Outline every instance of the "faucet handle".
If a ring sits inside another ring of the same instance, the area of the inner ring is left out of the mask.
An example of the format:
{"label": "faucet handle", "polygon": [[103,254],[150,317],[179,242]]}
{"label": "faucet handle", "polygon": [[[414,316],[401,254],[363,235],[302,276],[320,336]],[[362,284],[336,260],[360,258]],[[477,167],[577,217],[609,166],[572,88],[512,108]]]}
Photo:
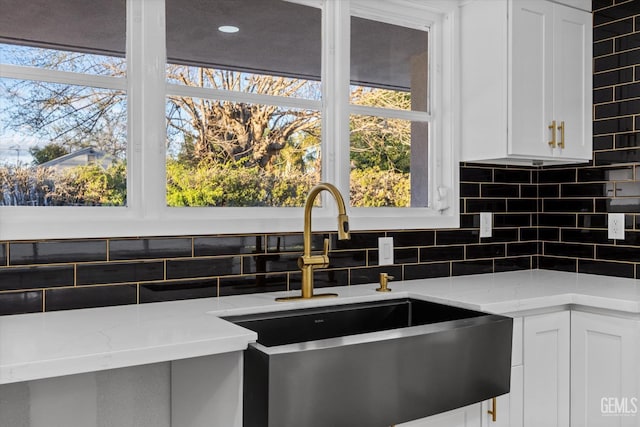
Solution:
{"label": "faucet handle", "polygon": [[324,238],[323,244],[324,248],[323,251],[323,255],[326,257],[328,257],[329,247],[329,240],[328,238]]}

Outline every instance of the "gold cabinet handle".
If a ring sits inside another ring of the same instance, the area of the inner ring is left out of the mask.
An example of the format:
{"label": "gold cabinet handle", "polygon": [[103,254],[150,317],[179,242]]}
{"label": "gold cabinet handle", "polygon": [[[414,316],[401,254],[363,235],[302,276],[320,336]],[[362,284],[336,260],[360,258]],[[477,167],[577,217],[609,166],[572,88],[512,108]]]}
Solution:
{"label": "gold cabinet handle", "polygon": [[562,149],[566,148],[565,147],[565,122],[563,121],[561,121],[557,128],[560,132],[560,142],[558,142],[558,147]]}
{"label": "gold cabinet handle", "polygon": [[556,122],[555,120],[547,127],[551,130],[552,138],[548,143],[551,148],[556,148],[557,143],[556,138]]}
{"label": "gold cabinet handle", "polygon": [[492,409],[488,410],[487,413],[491,415],[492,415],[492,421],[495,422],[497,421],[497,400],[495,396],[493,399],[492,397]]}

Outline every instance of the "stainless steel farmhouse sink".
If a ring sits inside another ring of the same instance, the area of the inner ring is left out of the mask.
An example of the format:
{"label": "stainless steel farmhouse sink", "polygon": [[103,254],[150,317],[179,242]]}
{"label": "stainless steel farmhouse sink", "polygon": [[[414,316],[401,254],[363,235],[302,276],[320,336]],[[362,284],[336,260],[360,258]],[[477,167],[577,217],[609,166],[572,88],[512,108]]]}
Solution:
{"label": "stainless steel farmhouse sink", "polygon": [[477,402],[509,392],[511,361],[512,318],[408,298],[291,310],[224,318],[258,333],[258,342],[250,345],[244,354],[244,396],[243,401],[244,427],[328,427],[382,427],[420,418]]}

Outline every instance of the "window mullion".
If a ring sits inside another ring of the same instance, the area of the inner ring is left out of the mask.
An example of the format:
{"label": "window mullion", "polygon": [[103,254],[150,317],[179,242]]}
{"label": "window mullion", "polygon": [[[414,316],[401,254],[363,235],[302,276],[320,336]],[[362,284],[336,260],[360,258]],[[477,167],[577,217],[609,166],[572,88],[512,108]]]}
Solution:
{"label": "window mullion", "polygon": [[414,111],[375,107],[356,105],[350,105],[350,112],[353,114],[399,119],[403,120],[423,122],[431,121],[432,117],[429,113],[418,111]]}
{"label": "window mullion", "polygon": [[317,110],[321,109],[321,102],[316,100],[310,99],[279,96],[226,90],[191,86],[168,83],[166,85],[168,95],[209,99],[222,101],[241,102],[256,104],[263,104],[302,109]]}
{"label": "window mullion", "polygon": [[326,1],[324,5],[323,22],[323,72],[322,76],[323,84],[323,149],[325,153],[323,172],[323,179],[334,183],[344,196],[348,199],[350,186],[349,169],[349,95],[350,65],[349,61],[350,53],[350,24],[349,1]]}
{"label": "window mullion", "polygon": [[30,80],[62,84],[71,84],[81,86],[85,86],[108,89],[121,90],[126,89],[126,80],[120,77],[105,76],[84,74],[76,72],[54,70],[7,64],[2,64],[0,71],[0,78],[10,78],[24,80]]}
{"label": "window mullion", "polygon": [[129,206],[139,211],[140,215],[148,219],[159,217],[165,205],[165,120],[165,65],[166,61],[165,34],[165,1],[128,0],[129,11],[128,18],[128,35],[129,117],[129,153],[131,161]]}

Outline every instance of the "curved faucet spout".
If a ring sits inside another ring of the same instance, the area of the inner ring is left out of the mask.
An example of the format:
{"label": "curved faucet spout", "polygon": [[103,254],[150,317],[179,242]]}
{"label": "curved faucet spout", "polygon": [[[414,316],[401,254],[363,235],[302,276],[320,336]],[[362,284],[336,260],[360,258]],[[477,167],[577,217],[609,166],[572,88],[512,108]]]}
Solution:
{"label": "curved faucet spout", "polygon": [[329,264],[328,252],[329,240],[325,238],[324,245],[324,250],[322,255],[311,255],[311,239],[312,235],[311,226],[311,213],[316,197],[323,191],[328,191],[334,198],[338,206],[338,239],[343,240],[350,238],[349,227],[349,222],[343,197],[335,186],[329,183],[320,183],[312,188],[307,197],[304,209],[304,237],[303,242],[304,246],[303,255],[298,259],[298,264],[302,272],[302,295],[299,297],[284,297],[275,299],[279,301],[315,298],[337,296],[336,294],[313,294],[313,270],[316,268],[326,268]]}

